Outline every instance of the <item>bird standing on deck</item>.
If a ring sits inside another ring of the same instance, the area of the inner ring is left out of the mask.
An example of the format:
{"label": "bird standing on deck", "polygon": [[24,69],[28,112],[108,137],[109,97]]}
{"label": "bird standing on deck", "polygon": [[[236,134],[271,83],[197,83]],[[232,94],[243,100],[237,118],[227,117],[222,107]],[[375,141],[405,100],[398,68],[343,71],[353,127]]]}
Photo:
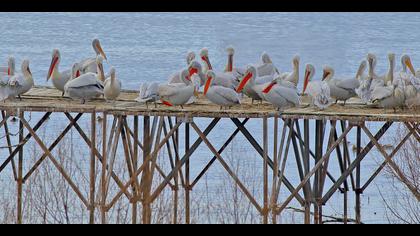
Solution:
{"label": "bird standing on deck", "polygon": [[296,107],[300,105],[300,98],[294,83],[288,81],[284,81],[282,78],[278,77],[266,86],[262,91],[264,97],[266,101],[270,103],[276,107],[278,111],[282,111],[286,109]]}
{"label": "bird standing on deck", "polygon": [[332,103],[332,99],[330,93],[330,88],[327,82],[323,81],[311,81],[313,77],[315,74],[315,67],[311,64],[307,64],[306,67],[305,72],[303,92],[302,94],[308,94],[311,99],[311,105],[314,106],[318,107],[320,110],[324,110],[329,107]]}
{"label": "bird standing on deck", "polygon": [[269,83],[273,81],[274,77],[272,76],[257,77],[257,69],[254,65],[249,65],[247,69],[236,90],[239,93],[243,92],[244,94],[252,99],[252,103],[254,103],[254,101],[259,101],[262,103],[265,99],[265,97],[262,91]]}
{"label": "bird standing on deck", "polygon": [[98,74],[90,72],[82,75],[78,77],[76,77],[80,68],[78,63],[74,64],[72,71],[72,78],[65,86],[65,95],[73,99],[81,99],[81,103],[84,104],[88,100],[101,96],[104,92],[104,85],[102,81],[104,81],[104,74],[101,55],[97,57],[97,67]]}
{"label": "bird standing on deck", "polygon": [[339,101],[344,101],[344,106],[346,103],[346,101],[353,97],[357,96],[356,89],[360,88],[360,83],[358,78],[344,79],[333,79],[334,75],[334,70],[333,68],[329,66],[325,66],[323,70],[323,76],[322,81],[328,82],[327,83],[330,88],[331,97],[336,100],[336,104]]}
{"label": "bird standing on deck", "polygon": [[80,73],[83,74],[91,72],[94,73],[98,73],[97,66],[97,58],[100,54],[106,61],[107,59],[107,57],[103,49],[99,40],[100,39],[94,39],[92,42],[92,46],[95,52],[95,57],[85,59],[78,63],[80,66]]}
{"label": "bird standing on deck", "polygon": [[18,96],[21,100],[21,95],[22,95],[29,91],[34,85],[34,81],[32,73],[29,67],[29,60],[24,60],[22,63],[21,69],[21,73],[15,75],[11,77],[10,78],[7,82],[7,84],[1,86],[0,89],[0,101],[4,101],[7,99],[13,99]]}
{"label": "bird standing on deck", "polygon": [[216,75],[212,70],[208,70],[206,76],[207,74],[207,79],[204,90],[204,94],[208,100],[209,100],[213,103],[218,105],[221,106],[221,110],[225,107],[229,107],[229,108],[235,105],[239,105],[241,103],[240,100],[239,94],[233,89],[213,84],[215,77],[216,79]]}
{"label": "bird standing on deck", "polygon": [[104,96],[107,101],[115,101],[119,96],[121,92],[121,88],[122,86],[121,81],[116,78],[116,72],[115,68],[112,67],[110,71],[110,77],[104,81]]}
{"label": "bird standing on deck", "polygon": [[47,77],[47,82],[51,78],[54,87],[60,91],[62,92],[62,96],[64,96],[64,88],[65,84],[71,79],[72,70],[68,70],[61,72],[59,70],[60,63],[61,61],[61,57],[60,53],[58,49],[54,49],[52,55],[52,59]]}
{"label": "bird standing on deck", "polygon": [[280,78],[286,81],[291,82],[297,87],[299,82],[299,68],[300,58],[297,54],[293,59],[292,61],[293,71],[291,72],[285,72],[280,75]]}

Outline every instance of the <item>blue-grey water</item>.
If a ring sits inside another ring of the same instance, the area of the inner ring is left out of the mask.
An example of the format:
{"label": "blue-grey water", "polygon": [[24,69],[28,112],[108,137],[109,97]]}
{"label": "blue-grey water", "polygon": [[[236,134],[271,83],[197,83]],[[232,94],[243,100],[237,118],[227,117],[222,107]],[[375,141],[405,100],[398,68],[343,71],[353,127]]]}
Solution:
{"label": "blue-grey water", "polygon": [[[18,66],[24,58],[30,59],[32,71],[37,85],[46,85],[46,76],[51,57],[51,53],[54,48],[60,49],[62,58],[60,68],[69,69],[72,63],[94,55],[91,45],[92,38],[99,38],[109,59],[106,65],[106,71],[111,64],[116,68],[118,76],[126,89],[137,89],[141,83],[153,81],[164,82],[175,71],[185,66],[186,51],[193,50],[197,53],[203,46],[208,48],[213,66],[217,70],[223,70],[227,60],[225,48],[231,44],[236,48],[235,65],[241,67],[258,61],[262,52],[268,52],[276,66],[282,71],[291,71],[291,59],[296,53],[300,55],[302,65],[309,62],[315,65],[319,75],[323,65],[328,64],[334,67],[337,75],[349,76],[354,75],[359,64],[370,51],[378,56],[378,70],[381,75],[387,68],[387,52],[395,52],[397,56],[407,52],[415,65],[420,63],[420,45],[419,40],[420,14],[414,13],[0,13],[0,65],[6,64],[8,55],[15,55]],[[377,187],[372,186],[371,191],[365,192],[363,217],[366,222],[385,222],[383,207],[377,194]],[[219,130],[212,134],[213,139],[226,139],[226,130],[233,131],[233,125],[228,125],[223,131]],[[257,134],[261,133],[260,122],[251,122],[248,127]],[[340,212],[340,197],[332,198],[337,204],[336,210]],[[376,161],[371,161],[367,171],[375,167]],[[385,179],[378,179],[379,184],[386,184]],[[209,154],[205,146],[200,152]],[[329,210],[334,213],[334,209]]]}

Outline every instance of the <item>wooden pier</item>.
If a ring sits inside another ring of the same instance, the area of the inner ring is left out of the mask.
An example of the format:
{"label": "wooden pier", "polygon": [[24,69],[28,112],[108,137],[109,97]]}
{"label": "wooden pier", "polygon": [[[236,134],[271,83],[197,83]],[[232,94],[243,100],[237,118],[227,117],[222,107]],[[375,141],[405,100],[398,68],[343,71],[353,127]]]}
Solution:
{"label": "wooden pier", "polygon": [[[3,116],[0,127],[5,133],[4,140],[9,146],[9,156],[0,158],[0,174],[10,165],[16,174],[17,192],[17,223],[23,223],[22,187],[44,161],[50,160],[90,213],[90,223],[108,223],[107,214],[121,198],[127,198],[132,206],[132,223],[151,223],[153,213],[151,206],[164,189],[172,188],[174,196],[173,223],[190,223],[190,193],[215,162],[219,162],[261,215],[261,223],[276,223],[277,216],[281,215],[293,199],[299,202],[305,213],[305,223],[322,223],[323,207],[335,193],[343,193],[346,199],[343,204],[344,223],[347,223],[347,194],[354,191],[355,199],[356,222],[361,223],[361,195],[388,164],[403,179],[401,169],[392,159],[410,137],[420,142],[420,111],[402,110],[397,111],[367,108],[354,98],[347,106],[335,105],[324,111],[304,106],[279,113],[269,104],[252,104],[247,100],[240,106],[227,110],[222,110],[201,97],[195,104],[182,107],[169,107],[150,104],[146,107],[135,102],[138,93],[134,91],[125,91],[116,103],[108,103],[100,99],[83,104],[61,97],[61,93],[51,88],[39,87],[32,89],[23,99],[0,104]],[[85,196],[53,154],[54,149],[72,129],[76,130],[82,139],[90,148],[90,192]],[[256,198],[235,173],[223,156],[223,152],[240,132],[261,158],[263,199]],[[49,147],[37,132],[51,117],[59,113],[69,124]],[[361,181],[361,169],[364,159],[375,147],[383,156],[383,162],[365,183]],[[204,144],[209,149],[209,162],[197,177],[190,176],[190,161],[197,149]],[[231,121],[237,128],[225,141],[221,147],[217,147],[209,140],[208,135],[218,129],[221,120]],[[35,140],[43,154],[27,173],[23,172],[25,145],[31,140]],[[406,127],[406,135],[389,151],[380,144],[380,140],[389,135],[393,138],[390,128],[398,125]],[[18,117],[20,129],[18,146],[11,147],[7,121],[13,116]],[[286,168],[289,158],[295,158],[300,184],[290,183]],[[178,192],[181,187],[185,192],[185,218],[183,222],[177,222],[178,208]],[[114,165],[116,158],[125,158],[129,180],[115,174]],[[262,137],[257,137],[245,126],[249,120],[261,120]],[[165,148],[171,168],[169,172],[161,169],[158,163],[159,154]],[[82,116],[90,116],[90,134],[82,129],[78,122]],[[28,113],[40,113],[41,119],[31,126],[27,118]],[[331,174],[328,167],[335,161],[340,167],[340,175]],[[209,121],[208,126],[201,130],[195,121],[199,118]],[[102,150],[97,149],[97,134],[102,128]],[[116,194],[110,195],[109,186],[112,181],[119,187]],[[280,201],[280,188],[286,188],[290,194]],[[415,187],[408,184],[408,188],[420,201],[420,196]],[[164,179],[157,186],[151,185],[158,175]],[[381,129],[372,131],[367,123],[375,123]],[[124,157],[117,155],[119,143],[123,146]],[[348,141],[356,143],[356,151],[352,153]],[[95,183],[97,174],[101,177],[99,187]],[[97,116],[102,117],[101,126],[97,125]],[[362,145],[362,138],[370,140],[367,145]],[[192,132],[199,136],[196,140],[191,140]],[[101,167],[99,173],[95,173],[97,162]],[[100,198],[96,197],[95,190],[100,190]],[[271,121],[273,129],[268,128]],[[269,144],[275,148],[269,150]]]}

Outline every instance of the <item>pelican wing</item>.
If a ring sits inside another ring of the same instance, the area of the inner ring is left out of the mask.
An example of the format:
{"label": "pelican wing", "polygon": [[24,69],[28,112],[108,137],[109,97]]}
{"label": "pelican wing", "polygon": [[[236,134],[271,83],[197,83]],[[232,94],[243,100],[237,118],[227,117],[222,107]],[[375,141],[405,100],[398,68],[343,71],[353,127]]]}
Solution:
{"label": "pelican wing", "polygon": [[158,94],[162,97],[168,97],[176,95],[179,93],[181,88],[185,87],[185,84],[177,83],[175,84],[160,85],[158,89]]}
{"label": "pelican wing", "polygon": [[387,87],[381,86],[377,86],[373,91],[371,96],[371,100],[373,101],[377,100],[381,100],[388,97],[392,96],[394,91],[393,86],[385,86]]}
{"label": "pelican wing", "polygon": [[344,80],[337,80],[336,82],[336,86],[343,89],[348,90],[353,90],[358,88],[359,86],[360,88],[360,84],[359,80],[355,79],[346,79]]}
{"label": "pelican wing", "polygon": [[74,88],[78,88],[88,86],[95,86],[103,89],[104,86],[102,82],[97,79],[97,74],[91,73],[86,73],[88,74],[84,74],[77,78],[73,80],[68,83],[68,86]]}
{"label": "pelican wing", "polygon": [[298,95],[296,90],[294,89],[289,88],[281,86],[279,86],[273,91],[275,91],[277,95],[282,97],[287,100],[287,101],[296,105],[300,104],[300,99]]}
{"label": "pelican wing", "polygon": [[233,90],[228,88],[222,87],[217,87],[214,91],[216,94],[228,100],[229,102],[234,103],[238,103],[240,102],[239,95]]}

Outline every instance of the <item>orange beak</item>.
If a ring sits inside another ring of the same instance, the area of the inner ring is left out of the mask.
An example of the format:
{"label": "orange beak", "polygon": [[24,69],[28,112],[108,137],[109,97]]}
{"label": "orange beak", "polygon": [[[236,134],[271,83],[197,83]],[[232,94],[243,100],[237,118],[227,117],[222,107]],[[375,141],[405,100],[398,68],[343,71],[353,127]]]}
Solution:
{"label": "orange beak", "polygon": [[198,69],[194,68],[190,68],[189,71],[189,76],[191,77],[193,74],[198,73]]}
{"label": "orange beak", "polygon": [[272,82],[262,91],[264,94],[268,94],[277,83],[278,82],[274,81]]}
{"label": "orange beak", "polygon": [[246,85],[250,80],[253,76],[253,75],[250,71],[243,79],[239,85],[236,91],[237,91],[237,93],[243,92],[242,91]]}
{"label": "orange beak", "polygon": [[208,66],[209,70],[212,70],[212,66],[210,62],[208,57],[206,56],[202,56],[204,57],[201,57],[203,61],[205,61]]}
{"label": "orange beak", "polygon": [[170,102],[165,100],[161,99],[161,102],[165,105],[171,107],[173,106]]}
{"label": "orange beak", "polygon": [[204,95],[206,95],[210,87],[212,79],[214,79],[212,77],[208,76],[207,79],[205,86],[204,93]]}
{"label": "orange beak", "polygon": [[47,78],[47,82],[49,80],[53,72],[55,67],[58,62],[58,57],[54,57],[51,62]]}
{"label": "orange beak", "polygon": [[325,71],[324,70],[323,75],[322,81],[323,81],[327,78],[330,73],[330,72]]}
{"label": "orange beak", "polygon": [[307,87],[309,83],[309,78],[310,72],[308,71],[305,72],[304,86],[303,91],[303,95],[306,91]]}

